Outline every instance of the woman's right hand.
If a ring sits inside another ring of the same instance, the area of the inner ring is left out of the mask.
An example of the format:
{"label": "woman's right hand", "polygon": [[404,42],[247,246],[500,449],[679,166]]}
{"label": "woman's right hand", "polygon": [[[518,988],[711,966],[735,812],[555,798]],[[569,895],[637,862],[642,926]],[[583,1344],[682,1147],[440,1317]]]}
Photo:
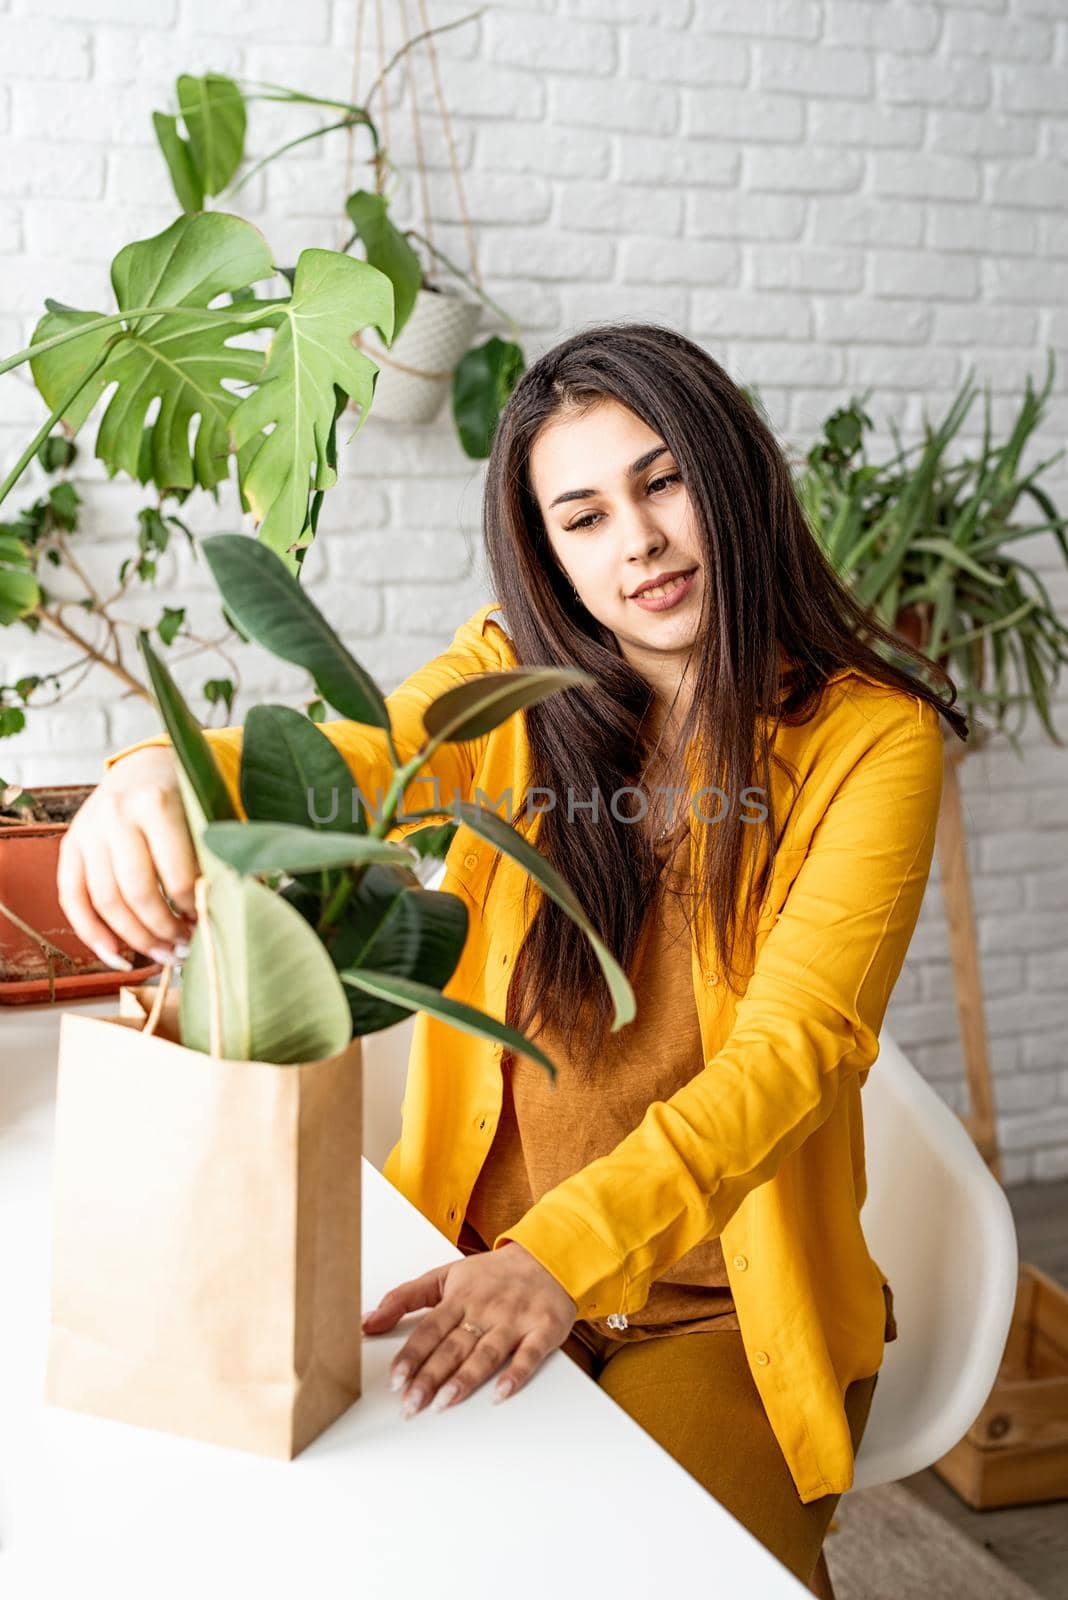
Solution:
{"label": "woman's right hand", "polygon": [[[168,746],[154,746],[135,752],[115,763],[75,814],[64,835],[60,850],[57,883],[60,904],[75,934],[109,966],[128,971],[131,965],[119,954],[122,942],[160,962],[182,955],[195,923],[194,885],[199,867],[180,796],[173,750]],[[164,891],[180,914],[175,916],[164,897]]]}

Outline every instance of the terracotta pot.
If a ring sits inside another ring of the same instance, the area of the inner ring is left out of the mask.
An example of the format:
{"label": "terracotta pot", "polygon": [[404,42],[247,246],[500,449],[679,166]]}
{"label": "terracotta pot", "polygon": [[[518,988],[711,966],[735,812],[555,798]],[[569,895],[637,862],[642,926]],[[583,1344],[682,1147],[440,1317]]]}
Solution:
{"label": "terracotta pot", "polygon": [[67,819],[44,823],[0,822],[0,901],[51,944],[71,958],[70,964],[53,956],[0,912],[0,1004],[36,1003],[117,992],[122,985],[141,982],[160,971],[160,966],[124,945],[121,954],[138,964],[128,974],[108,968],[71,930],[60,907],[56,882],[60,845],[70,819],[92,791],[92,786],[69,785],[37,788],[33,792],[49,811]]}

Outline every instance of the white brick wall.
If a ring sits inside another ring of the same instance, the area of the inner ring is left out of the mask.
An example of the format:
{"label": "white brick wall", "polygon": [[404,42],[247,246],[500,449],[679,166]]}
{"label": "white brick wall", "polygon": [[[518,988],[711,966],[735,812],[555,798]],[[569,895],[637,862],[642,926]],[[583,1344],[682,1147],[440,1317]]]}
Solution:
{"label": "white brick wall", "polygon": [[[757,384],[785,440],[798,446],[849,391],[870,386],[884,444],[887,415],[915,432],[925,401],[940,411],[972,364],[992,382],[999,426],[1052,343],[1063,364],[1041,454],[1062,448],[1068,414],[1068,0],[495,0],[478,20],[438,41],[488,287],[521,320],[530,357],[584,322],[615,314],[672,322],[696,336],[743,381]],[[179,71],[221,70],[347,95],[355,0],[46,0],[0,0],[0,343],[8,350],[26,342],[45,293],[82,305],[108,303],[107,263],[122,243],[162,229],[174,210],[149,125]],[[1068,758],[1032,723],[1023,764],[1006,748],[969,756],[962,770],[990,1034],[1009,1178],[1068,1173]],[[427,429],[395,429],[371,417],[328,500],[308,576],[321,603],[387,689],[443,645],[463,617],[488,596],[477,534],[482,472],[462,455],[447,418]],[[102,753],[145,732],[152,719],[95,671],[73,704],[0,747],[0,771],[28,782],[97,777]],[[937,870],[888,1024],[949,1101],[961,1104],[961,1064]],[[249,185],[243,203],[282,257],[304,245],[337,245],[344,151],[336,140],[305,148]],[[95,568],[117,566],[141,495],[127,483],[95,483],[86,517]],[[204,574],[179,547],[162,564],[160,592],[143,611],[181,602],[210,630],[218,612]],[[0,460],[11,463],[40,407],[24,380],[0,382]],[[441,141],[429,149],[437,242],[458,260],[466,254]],[[4,676],[63,661],[27,633],[0,634]],[[300,674],[244,657],[246,696],[299,696]],[[295,130],[278,107],[258,106],[250,147],[261,154]],[[1056,600],[1068,613],[1068,579],[1051,543],[1020,551],[1041,563]],[[391,144],[407,160],[412,134],[398,85],[389,98]],[[190,513],[200,532],[237,525],[234,498]],[[434,22],[468,14],[463,0],[429,0]],[[1068,738],[1068,696],[1060,695],[1056,718]],[[1064,465],[1053,487],[1068,504]]]}

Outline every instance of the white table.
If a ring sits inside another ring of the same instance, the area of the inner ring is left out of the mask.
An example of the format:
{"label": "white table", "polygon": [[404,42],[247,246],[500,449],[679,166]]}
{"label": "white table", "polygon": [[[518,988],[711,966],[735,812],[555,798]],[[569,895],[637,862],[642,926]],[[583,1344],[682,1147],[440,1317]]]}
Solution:
{"label": "white table", "polygon": [[[103,1594],[114,1600],[208,1600],[251,1593],[261,1600],[350,1595],[365,1600],[498,1600],[697,1593],[794,1600],[808,1592],[667,1453],[561,1351],[553,1352],[526,1387],[498,1406],[491,1403],[492,1382],[444,1414],[425,1411],[406,1422],[385,1382],[386,1367],[421,1312],[364,1344],[362,1397],[293,1462],[280,1462],[44,1405],[42,1401],[49,1293],[50,1164],[59,1019],[63,1010],[113,1011],[111,999],[0,1010],[0,1589],[6,1600]],[[365,1160],[363,1305],[373,1306],[388,1288],[461,1254]]]}

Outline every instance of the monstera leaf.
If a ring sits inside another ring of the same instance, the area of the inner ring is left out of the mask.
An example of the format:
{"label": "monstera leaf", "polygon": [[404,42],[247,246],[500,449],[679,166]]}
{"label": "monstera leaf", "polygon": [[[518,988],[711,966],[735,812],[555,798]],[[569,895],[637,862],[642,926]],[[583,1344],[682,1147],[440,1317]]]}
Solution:
{"label": "monstera leaf", "polygon": [[378,366],[353,345],[353,334],[372,323],[388,345],[393,335],[395,293],[388,277],[369,264],[329,250],[307,249],[298,258],[291,299],[278,306],[278,324],[257,389],[238,404],[230,420],[232,439],[237,447],[259,440],[242,474],[242,488],[259,523],[258,538],[283,557],[293,572],[299,565],[292,552],[310,542],[314,531],[307,522],[310,493],[333,487],[337,474],[330,461],[330,440],[336,416],[336,388],[358,404],[362,413],[350,440],[360,431],[371,403]]}
{"label": "monstera leaf", "polygon": [[[240,399],[225,386],[226,382],[254,383],[264,364],[262,351],[226,345],[226,341],[269,315],[266,302],[251,310],[208,309],[213,298],[272,276],[274,269],[266,240],[250,223],[224,213],[200,213],[179,218],[161,234],[123,247],[112,264],[112,282],[119,310],[132,313],[117,329],[103,314],[50,305],[34,332],[33,345],[85,328],[85,332],[30,358],[31,372],[48,405],[59,408],[86,373],[105,356],[95,375],[60,416],[76,432],[84,423],[107,388],[116,385],[100,421],[95,452],[112,476],[121,469],[138,479],[146,414],[153,400],[159,399],[159,414],[149,426],[151,475],[158,488],[213,487],[229,475],[229,420]],[[193,421],[198,418],[192,450],[189,441]]]}
{"label": "monstera leaf", "polygon": [[393,284],[395,299],[394,339],[399,335],[414,307],[422,279],[422,272],[419,259],[403,234],[393,223],[388,213],[388,202],[384,196],[361,189],[351,195],[346,203],[346,210],[365,248],[367,261],[387,275]]}
{"label": "monstera leaf", "polygon": [[[0,362],[0,374],[28,359],[38,388],[54,412],[38,437],[45,437],[60,418],[76,433],[107,390],[112,390],[98,430],[96,453],[112,476],[120,469],[161,489],[213,488],[228,476],[230,452],[236,451],[241,500],[260,522],[259,538],[277,550],[294,574],[315,530],[315,507],[336,478],[335,424],[348,399],[360,405],[359,432],[373,396],[378,366],[352,344],[360,330],[373,324],[388,343],[393,332],[394,299],[390,279],[373,267],[339,252],[316,249],[301,252],[290,299],[258,299],[249,286],[275,273],[266,242],[252,225],[224,212],[183,216],[158,236],[126,246],[113,262],[112,279],[120,312],[101,314],[50,303],[29,348]],[[263,326],[277,330],[267,353],[226,343],[233,337]],[[0,487],[2,500],[32,457],[37,440]],[[236,302],[215,309],[209,303],[223,293]],[[236,383],[253,391],[242,398],[227,386]],[[152,401],[159,400],[158,416],[145,424]]]}
{"label": "monstera leaf", "polygon": [[176,116],[153,113],[153,123],[179,202],[187,213],[203,209],[204,195],[217,195],[232,179],[243,157],[246,126],[246,102],[235,81],[224,75],[210,72],[201,77],[185,74],[178,76],[176,88],[181,117],[188,137],[182,138]]}

